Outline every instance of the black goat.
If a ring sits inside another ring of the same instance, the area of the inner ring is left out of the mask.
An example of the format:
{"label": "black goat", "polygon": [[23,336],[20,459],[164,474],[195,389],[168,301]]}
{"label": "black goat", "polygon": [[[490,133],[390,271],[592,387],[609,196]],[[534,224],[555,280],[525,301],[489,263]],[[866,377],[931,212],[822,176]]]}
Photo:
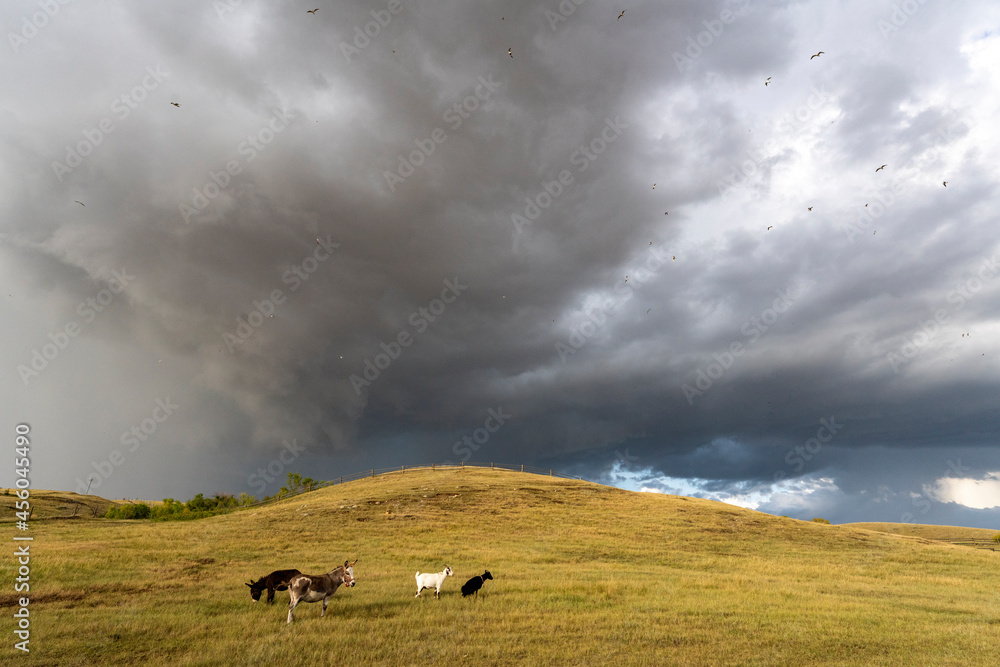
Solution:
{"label": "black goat", "polygon": [[478,592],[479,590],[487,579],[492,580],[493,578],[490,572],[488,570],[482,575],[477,575],[468,580],[461,588],[462,596],[464,597],[475,594],[478,598]]}

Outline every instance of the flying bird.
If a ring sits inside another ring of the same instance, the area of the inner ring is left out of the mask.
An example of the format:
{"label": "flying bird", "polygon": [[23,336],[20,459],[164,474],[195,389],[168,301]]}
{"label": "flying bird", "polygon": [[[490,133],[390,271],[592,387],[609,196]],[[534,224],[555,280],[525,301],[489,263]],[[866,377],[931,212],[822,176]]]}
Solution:
{"label": "flying bird", "polygon": [[655,182],[653,185],[653,189],[655,190],[656,184]]}
{"label": "flying bird", "polygon": [[307,14],[308,13],[315,15],[319,8],[317,8],[313,10],[307,10]]}
{"label": "flying bird", "polygon": [[619,19],[622,18],[625,12],[625,10],[622,10],[621,14],[619,15],[617,20],[621,20]]}
{"label": "flying bird", "polygon": [[768,226],[767,229],[768,230],[772,229],[774,227],[772,226]]}
{"label": "flying bird", "polygon": [[883,169],[888,165],[884,164],[875,170],[877,174],[877,172]]}
{"label": "flying bird", "polygon": [[179,108],[181,104],[174,102],[169,103],[174,106]]}
{"label": "flying bird", "polygon": [[820,52],[811,56],[810,60],[814,59],[814,58],[824,54],[825,52],[820,51]]}
{"label": "flying bird", "polygon": [[766,80],[764,85],[767,86],[769,83],[771,79],[771,77],[768,77]]}
{"label": "flying bird", "polygon": [[74,200],[76,204],[77,203],[81,205],[81,206],[85,206],[85,204],[84,204],[78,200]]}
{"label": "flying bird", "polygon": [[672,260],[674,261],[676,260],[676,256],[672,256]]}
{"label": "flying bird", "polygon": [[513,58],[512,51],[510,47],[508,50],[509,57]]}
{"label": "flying bird", "polygon": [[813,207],[808,207],[808,211],[812,211]]}
{"label": "flying bird", "polygon": [[667,212],[669,211],[665,212],[665,215],[668,215],[669,212]]}
{"label": "flying bird", "polygon": [[944,181],[942,182],[944,187],[947,187],[947,181]]}

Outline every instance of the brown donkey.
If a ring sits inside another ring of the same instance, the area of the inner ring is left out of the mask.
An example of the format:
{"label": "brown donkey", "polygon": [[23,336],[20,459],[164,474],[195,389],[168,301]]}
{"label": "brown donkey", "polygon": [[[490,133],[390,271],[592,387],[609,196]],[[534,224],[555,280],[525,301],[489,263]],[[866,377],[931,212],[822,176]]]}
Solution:
{"label": "brown donkey", "polygon": [[294,611],[299,602],[323,602],[321,616],[324,616],[330,597],[333,596],[339,586],[353,587],[355,583],[353,567],[357,562],[357,558],[352,564],[347,561],[342,565],[324,575],[308,575],[300,574],[292,578],[288,585],[290,600],[287,623],[291,623],[294,618]]}

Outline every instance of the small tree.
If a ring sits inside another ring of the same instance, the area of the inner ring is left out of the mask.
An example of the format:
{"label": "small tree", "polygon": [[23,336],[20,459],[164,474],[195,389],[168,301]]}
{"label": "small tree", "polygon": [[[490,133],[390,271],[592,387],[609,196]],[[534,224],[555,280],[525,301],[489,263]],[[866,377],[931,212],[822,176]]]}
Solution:
{"label": "small tree", "polygon": [[814,518],[813,517],[812,522],[823,524],[830,525],[830,521],[822,518]]}
{"label": "small tree", "polygon": [[999,544],[1000,544],[1000,533],[998,533],[998,534],[994,536],[993,541]]}

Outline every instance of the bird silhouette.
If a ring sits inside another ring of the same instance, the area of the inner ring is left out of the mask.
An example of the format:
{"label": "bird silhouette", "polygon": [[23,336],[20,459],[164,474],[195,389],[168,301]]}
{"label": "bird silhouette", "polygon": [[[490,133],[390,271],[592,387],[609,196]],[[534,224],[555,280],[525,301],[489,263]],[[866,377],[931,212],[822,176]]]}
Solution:
{"label": "bird silhouette", "polygon": [[665,212],[665,215],[668,215],[669,212],[667,212],[669,211]]}
{"label": "bird silhouette", "polygon": [[512,51],[510,47],[508,50],[509,57],[513,58]]}
{"label": "bird silhouette", "polygon": [[810,60],[814,59],[814,58],[824,54],[825,52],[820,51],[820,52],[811,56]]}
{"label": "bird silhouette", "polygon": [[888,165],[884,164],[875,170],[877,174],[877,172],[883,169]]}
{"label": "bird silhouette", "polygon": [[74,200],[76,204],[77,203],[81,205],[81,206],[85,206],[85,204],[84,204],[78,200]]}
{"label": "bird silhouette", "polygon": [[625,10],[622,10],[622,11],[618,17],[617,20],[621,20],[619,19],[622,18],[625,12]]}
{"label": "bird silhouette", "polygon": [[947,181],[944,181],[942,182],[944,187],[947,187]]}
{"label": "bird silhouette", "polygon": [[655,182],[653,185],[653,189],[655,190],[656,184]]}
{"label": "bird silhouette", "polygon": [[313,10],[307,10],[307,14],[308,13],[315,15],[319,8],[317,8]]}
{"label": "bird silhouette", "polygon": [[174,102],[169,103],[174,106],[179,108],[181,104]]}
{"label": "bird silhouette", "polygon": [[674,261],[676,260],[676,256],[672,256],[672,260]]}
{"label": "bird silhouette", "polygon": [[767,229],[768,230],[772,229],[774,227],[772,226],[768,226]]}
{"label": "bird silhouette", "polygon": [[808,207],[808,211],[812,211],[813,207]]}
{"label": "bird silhouette", "polygon": [[764,85],[767,86],[768,86],[771,79],[771,77],[768,77],[766,80]]}

